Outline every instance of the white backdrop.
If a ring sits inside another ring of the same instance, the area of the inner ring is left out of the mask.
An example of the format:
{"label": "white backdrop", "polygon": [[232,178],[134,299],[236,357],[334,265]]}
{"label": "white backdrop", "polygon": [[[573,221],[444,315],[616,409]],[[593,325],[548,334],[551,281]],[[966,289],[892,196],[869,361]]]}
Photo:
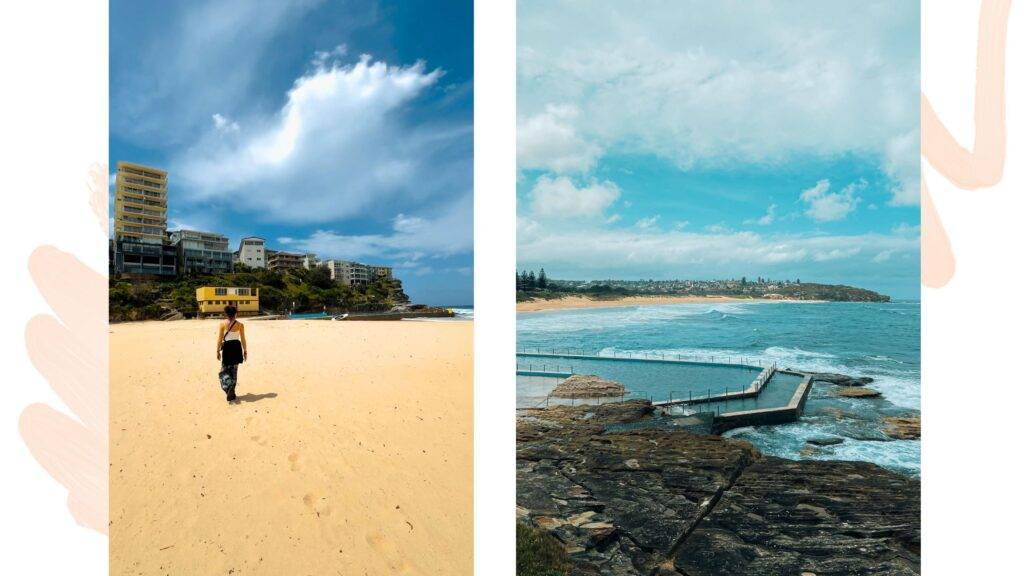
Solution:
{"label": "white backdrop", "polygon": [[[105,239],[89,209],[84,177],[90,163],[107,159],[107,3],[100,1],[4,3],[0,9],[4,88],[0,93],[0,129],[8,198],[7,223],[0,231],[4,257],[3,302],[9,303],[0,334],[7,372],[4,401],[0,405],[0,448],[5,461],[0,520],[8,573],[49,573],[106,574],[106,538],[76,525],[66,510],[66,492],[35,463],[16,432],[19,413],[30,402],[61,403],[24,354],[24,325],[33,315],[50,312],[27,275],[27,257],[37,245],[50,244],[71,252],[98,271],[106,267]],[[1024,109],[1019,108],[1024,70],[1020,57],[1024,7],[1016,6],[1010,16],[1007,73],[1009,152],[1004,180],[994,189],[960,192],[925,165],[925,174],[957,255],[957,274],[949,285],[939,290],[924,289],[924,566],[926,574],[1005,573],[1016,553],[1017,520],[1024,511],[1013,474],[1019,453],[1017,408],[1024,405],[1021,377],[1014,369],[1022,341],[1018,334],[1024,310],[1013,298],[1023,276],[1019,271],[1024,193],[1021,168]],[[515,91],[514,6],[512,2],[478,2],[476,18],[476,288],[476,565],[478,574],[514,574],[514,432],[514,298],[507,277],[514,265]],[[963,144],[972,142],[975,51],[979,0],[952,2],[925,0],[923,14],[923,87],[943,121]]]}
{"label": "white backdrop", "polygon": [[[1024,152],[1024,49],[1024,5],[1017,3],[1010,11],[1006,67],[1008,139],[1007,162],[1003,180],[996,188],[972,191],[959,191],[925,163],[923,171],[957,256],[957,274],[944,289],[923,289],[923,377],[922,384],[923,442],[923,569],[925,574],[1010,574],[1017,569],[1019,523],[1024,507],[1013,472],[1021,470],[1018,441],[1022,419],[1018,411],[1024,401],[1019,362],[1022,356],[1020,330],[1024,317],[1024,309],[1015,297],[1024,275],[1020,272],[1024,207],[1024,174],[1020,168]],[[922,87],[942,120],[962,145],[972,146],[975,64],[980,0],[954,2],[927,0],[922,7]]]}
{"label": "white backdrop", "polygon": [[107,537],[78,526],[67,511],[67,491],[38,466],[18,435],[18,417],[27,404],[41,401],[67,413],[66,407],[31,365],[25,351],[24,328],[33,315],[51,313],[26,272],[28,256],[35,247],[48,243],[71,253],[100,272],[106,269],[106,239],[91,211],[85,177],[91,163],[107,161],[107,1],[88,0],[77,2],[7,2],[0,4],[0,38],[4,88],[0,89],[0,125],[6,203],[5,224],[0,232],[0,243],[4,248],[3,300],[6,304],[0,330],[0,345],[5,357],[4,393],[0,408],[0,448],[4,464],[3,488],[0,492],[0,529],[4,540],[5,574],[79,574],[102,575],[107,573]]}

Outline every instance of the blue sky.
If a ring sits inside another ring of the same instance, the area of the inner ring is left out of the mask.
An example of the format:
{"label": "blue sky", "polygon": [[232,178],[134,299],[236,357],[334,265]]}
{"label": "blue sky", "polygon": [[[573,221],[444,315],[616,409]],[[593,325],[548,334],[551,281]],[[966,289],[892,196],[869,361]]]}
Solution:
{"label": "blue sky", "polygon": [[919,12],[915,3],[881,2],[848,3],[792,2],[643,2],[627,0],[586,3],[524,0],[519,3],[517,60],[518,268],[543,268],[555,278],[708,278],[765,276],[858,285],[903,298],[919,297]]}
{"label": "blue sky", "polygon": [[224,233],[235,246],[242,235],[264,236],[271,248],[316,252],[319,256],[393,265],[414,302],[451,305],[472,303],[473,227],[472,165],[473,57],[472,2],[277,0],[218,0],[164,3],[114,1],[110,9],[110,165],[125,159],[169,170],[169,228],[181,227]]}

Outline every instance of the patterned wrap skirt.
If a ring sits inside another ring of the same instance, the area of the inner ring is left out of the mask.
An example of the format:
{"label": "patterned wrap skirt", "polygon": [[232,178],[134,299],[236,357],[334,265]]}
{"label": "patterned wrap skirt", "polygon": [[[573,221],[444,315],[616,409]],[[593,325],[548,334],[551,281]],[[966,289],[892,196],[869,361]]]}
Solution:
{"label": "patterned wrap skirt", "polygon": [[219,373],[220,384],[222,389],[226,392],[235,388],[237,384],[237,366],[243,362],[243,357],[241,343],[236,340],[231,340],[224,343],[221,351],[222,367]]}

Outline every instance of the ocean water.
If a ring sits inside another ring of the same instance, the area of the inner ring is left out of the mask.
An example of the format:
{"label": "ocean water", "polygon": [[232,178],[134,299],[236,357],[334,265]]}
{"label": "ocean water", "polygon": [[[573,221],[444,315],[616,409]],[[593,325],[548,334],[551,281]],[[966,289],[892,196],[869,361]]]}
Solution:
{"label": "ocean water", "polygon": [[[726,434],[750,441],[765,453],[790,458],[865,460],[908,474],[920,474],[920,446],[918,441],[893,441],[882,433],[882,417],[919,413],[920,405],[920,302],[866,303],[722,302],[519,313],[517,320],[517,347],[522,348],[582,348],[604,354],[633,352],[703,357],[724,356],[751,358],[800,371],[831,372],[875,378],[870,387],[884,393],[880,399],[848,399],[835,396],[835,386],[816,382],[800,423],[733,430]],[[823,437],[842,437],[844,442],[835,446],[810,447],[805,440]]]}

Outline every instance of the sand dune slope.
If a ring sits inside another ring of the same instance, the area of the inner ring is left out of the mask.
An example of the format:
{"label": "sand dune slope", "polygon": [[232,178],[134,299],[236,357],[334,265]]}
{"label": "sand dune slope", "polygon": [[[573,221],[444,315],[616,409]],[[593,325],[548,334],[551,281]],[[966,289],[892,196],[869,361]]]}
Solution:
{"label": "sand dune slope", "polygon": [[239,404],[228,405],[218,385],[215,352],[216,320],[119,324],[111,327],[110,574],[366,575],[389,574],[459,575],[472,573],[472,324],[467,322],[408,322],[248,321],[249,361],[239,368]]}

